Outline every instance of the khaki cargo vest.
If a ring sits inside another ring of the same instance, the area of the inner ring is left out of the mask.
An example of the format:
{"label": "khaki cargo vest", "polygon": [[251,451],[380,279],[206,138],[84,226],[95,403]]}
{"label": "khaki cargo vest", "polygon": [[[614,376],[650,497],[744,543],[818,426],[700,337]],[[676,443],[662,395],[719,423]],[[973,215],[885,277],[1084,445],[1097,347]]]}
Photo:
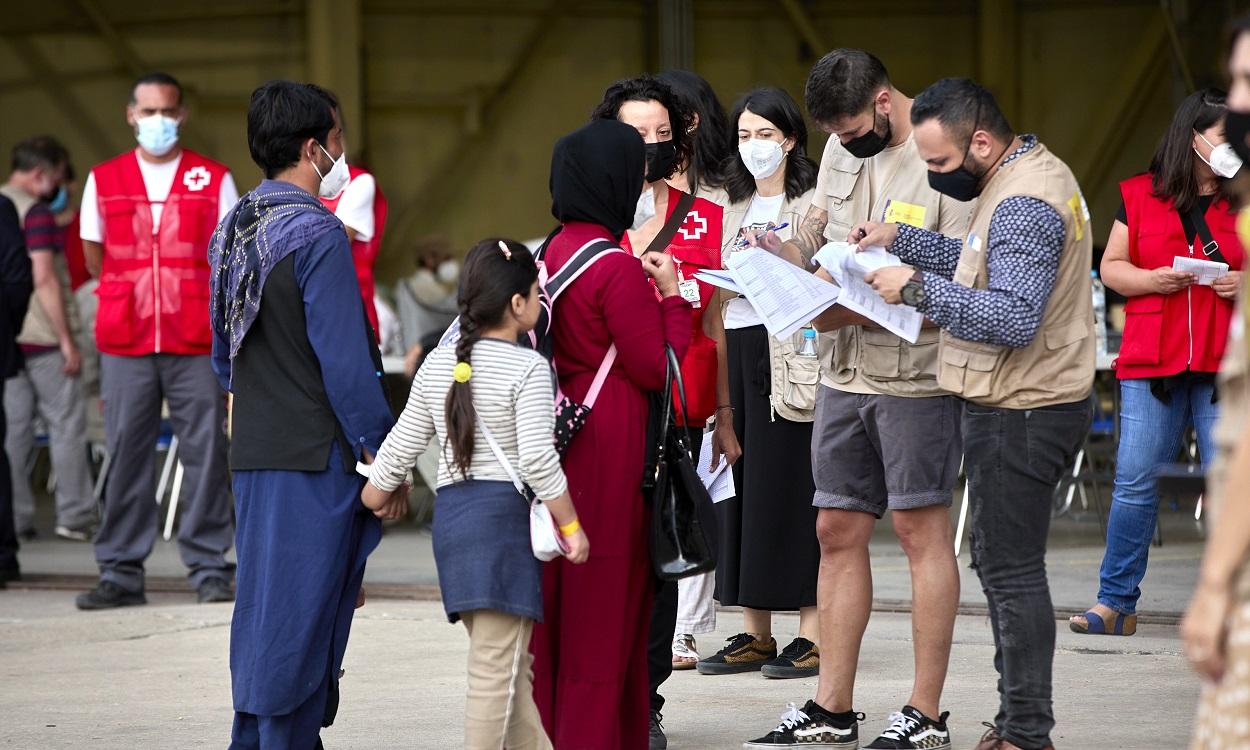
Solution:
{"label": "khaki cargo vest", "polygon": [[[827,240],[845,242],[854,225],[867,221],[903,222],[938,233],[945,224],[947,232],[962,237],[972,204],[955,202],[928,187],[927,168],[910,136],[900,147],[895,168],[885,175],[883,185],[870,185],[868,160],[853,157],[834,136],[829,137],[822,159],[820,179],[814,204],[827,210],[830,218],[824,234]],[[823,384],[842,391],[916,397],[943,395],[937,381],[938,329],[923,328],[916,343],[912,345],[884,329],[850,325],[834,332],[819,334]],[[952,225],[950,216],[943,217],[943,212],[958,212],[962,219]]]}
{"label": "khaki cargo vest", "polygon": [[[59,343],[57,332],[44,310],[36,294],[32,293],[27,313],[17,340],[19,344],[38,346],[56,347]],[[54,255],[54,265],[62,290],[62,300],[67,324],[71,333],[77,332],[77,318],[76,299],[71,289],[68,269],[63,251]],[[17,188],[7,184],[0,186],[0,192],[13,202],[17,210],[20,223],[24,226],[25,217],[31,208],[38,202],[36,198]]]}
{"label": "khaki cargo vest", "polygon": [[[771,382],[770,403],[773,413],[789,421],[811,423],[814,419],[816,389],[819,379],[819,363],[808,357],[799,357],[798,352],[802,344],[802,329],[782,342],[768,335]],[[732,249],[746,216],[751,199],[727,206],[724,212],[723,227],[722,267],[726,267]],[[785,199],[779,213],[778,224],[789,223],[789,227],[781,231],[782,239],[788,239],[804,219],[812,201],[814,190],[809,190],[797,199]]]}
{"label": "khaki cargo vest", "polygon": [[1078,184],[1067,166],[1040,143],[996,172],[979,198],[954,276],[955,282],[969,288],[984,289],[988,286],[987,253],[992,215],[1000,203],[1013,196],[1028,196],[1044,201],[1062,216],[1065,235],[1054,286],[1032,343],[1021,349],[962,340],[942,330],[939,385],[972,402],[995,407],[1026,409],[1081,401],[1089,396],[1095,372],[1094,318],[1090,275],[1092,244],[1088,213]]}

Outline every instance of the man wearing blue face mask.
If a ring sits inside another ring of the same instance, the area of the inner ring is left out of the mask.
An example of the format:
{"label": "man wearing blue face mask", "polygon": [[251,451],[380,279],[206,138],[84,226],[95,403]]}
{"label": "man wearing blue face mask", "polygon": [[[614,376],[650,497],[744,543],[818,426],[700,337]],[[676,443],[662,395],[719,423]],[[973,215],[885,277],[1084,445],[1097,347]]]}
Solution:
{"label": "man wearing blue face mask", "polygon": [[223,558],[232,543],[233,527],[226,473],[225,399],[208,364],[212,338],[208,312],[208,242],[217,223],[238,200],[237,190],[227,167],[179,146],[179,129],[187,115],[178,81],[165,73],[150,73],[135,81],[126,113],[139,147],[95,167],[84,186],[79,228],[87,267],[99,280],[95,338],[101,357],[101,385],[110,467],[104,493],[104,512],[94,548],[102,579],[96,589],[77,597],[79,609],[99,609],[144,603],[144,564],[156,537],[158,507],[155,503],[155,444],[161,424],[162,400],[167,401],[184,474],[178,549],[201,602],[230,601],[233,566]]}

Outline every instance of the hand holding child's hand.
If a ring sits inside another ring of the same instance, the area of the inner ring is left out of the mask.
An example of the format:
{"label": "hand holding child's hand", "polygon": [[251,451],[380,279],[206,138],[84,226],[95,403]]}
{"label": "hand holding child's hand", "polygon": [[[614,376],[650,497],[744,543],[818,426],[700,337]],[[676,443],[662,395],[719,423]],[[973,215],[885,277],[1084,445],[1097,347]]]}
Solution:
{"label": "hand holding child's hand", "polygon": [[371,482],[366,482],[361,493],[361,500],[365,507],[376,512],[385,506],[390,499],[392,494],[384,491],[377,487]]}

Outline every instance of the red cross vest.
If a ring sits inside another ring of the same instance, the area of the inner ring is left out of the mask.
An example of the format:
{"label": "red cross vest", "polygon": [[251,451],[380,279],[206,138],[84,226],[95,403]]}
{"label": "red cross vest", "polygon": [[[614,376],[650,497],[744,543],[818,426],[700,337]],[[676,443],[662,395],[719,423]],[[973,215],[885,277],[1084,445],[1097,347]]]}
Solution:
{"label": "red cross vest", "polygon": [[[388,211],[388,202],[375,179],[375,189],[373,205],[374,231],[371,239],[367,241],[356,239],[351,242],[352,258],[367,317],[376,334],[380,338],[379,326],[374,299],[375,288],[374,265],[380,250],[383,233]],[[336,211],[338,205],[347,187],[334,198],[321,198],[322,203],[332,212]],[[367,170],[348,164],[350,179],[353,180],[362,175],[370,174]]]}
{"label": "red cross vest", "polygon": [[94,167],[97,202],[103,236],[103,253],[96,327],[97,348],[103,353],[128,357],[154,354],[205,355],[211,352],[211,329],[209,321],[209,266],[207,257],[208,243],[218,221],[220,185],[228,171],[224,165],[183,148],[178,169],[162,211],[160,225],[154,228],[152,207],[134,150]]}

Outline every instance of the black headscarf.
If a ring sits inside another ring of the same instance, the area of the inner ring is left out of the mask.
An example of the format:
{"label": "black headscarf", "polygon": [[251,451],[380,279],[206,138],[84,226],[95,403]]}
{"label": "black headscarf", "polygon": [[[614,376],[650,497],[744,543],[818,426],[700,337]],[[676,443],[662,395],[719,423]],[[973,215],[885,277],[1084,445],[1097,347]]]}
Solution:
{"label": "black headscarf", "polygon": [[601,225],[618,238],[630,227],[643,183],[646,166],[644,142],[635,128],[615,120],[595,120],[558,140],[554,148],[549,185],[552,197],[552,215],[561,222],[583,221]]}

